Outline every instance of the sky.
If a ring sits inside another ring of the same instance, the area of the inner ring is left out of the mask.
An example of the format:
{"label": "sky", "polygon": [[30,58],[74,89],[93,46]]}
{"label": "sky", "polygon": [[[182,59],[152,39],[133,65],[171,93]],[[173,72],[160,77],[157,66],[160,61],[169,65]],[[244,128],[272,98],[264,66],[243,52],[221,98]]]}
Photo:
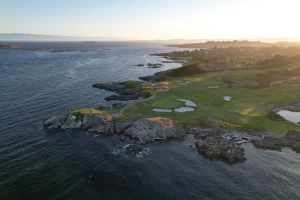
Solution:
{"label": "sky", "polygon": [[300,0],[0,0],[0,33],[25,33],[90,37],[97,37],[114,38],[128,40],[132,40],[181,39],[222,39],[271,38],[300,38],[300,26],[298,22],[300,18]]}

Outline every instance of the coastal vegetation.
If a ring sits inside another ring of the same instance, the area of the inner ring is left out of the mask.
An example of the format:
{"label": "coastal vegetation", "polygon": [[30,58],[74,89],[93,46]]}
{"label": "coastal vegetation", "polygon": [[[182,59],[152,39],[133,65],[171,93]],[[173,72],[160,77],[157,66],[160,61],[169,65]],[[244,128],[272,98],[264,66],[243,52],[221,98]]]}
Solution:
{"label": "coastal vegetation", "polygon": [[[267,47],[260,45],[263,47],[227,47],[187,51],[173,52],[157,55],[176,60],[185,60],[188,64],[180,68],[157,74],[164,82],[168,82],[169,89],[165,91],[155,91],[155,97],[132,105],[125,109],[124,114],[128,116],[137,115],[148,117],[166,117],[185,124],[197,124],[202,126],[244,129],[256,131],[262,131],[271,133],[282,134],[290,130],[300,131],[299,125],[285,120],[279,116],[272,110],[274,106],[291,104],[300,101],[300,49],[297,45],[286,47],[274,46],[276,47]],[[152,108],[169,109],[175,109],[183,104],[175,100],[179,98],[183,98],[193,100],[197,105],[194,112],[179,113],[175,112],[155,112]],[[230,97],[229,100],[224,100],[225,96]],[[152,78],[155,83],[160,82]],[[147,76],[142,78],[147,80]]]}
{"label": "coastal vegetation", "polygon": [[[268,117],[272,106],[280,104],[286,104],[292,102],[299,101],[300,97],[299,89],[299,85],[292,85],[288,84],[267,88],[239,88],[231,87],[217,77],[228,77],[236,79],[249,79],[251,78],[258,79],[259,75],[266,72],[264,69],[257,69],[253,70],[245,69],[230,71],[210,72],[199,75],[186,76],[181,78],[168,78],[171,88],[167,91],[160,91],[155,93],[156,98],[138,103],[132,106],[125,111],[125,115],[142,115],[148,117],[162,116],[170,118],[180,122],[191,123],[202,125],[213,125],[217,123],[228,125],[232,127],[240,127],[276,133],[283,133],[289,129],[300,130],[298,126],[285,121],[274,121]],[[176,101],[177,98],[184,98],[193,100],[197,104],[196,111],[187,113],[156,113],[151,110],[155,107],[173,109],[177,107],[181,103]],[[223,96],[232,96],[231,102],[224,101]],[[212,89],[207,86],[216,85],[220,87]],[[186,84],[181,80],[188,80],[192,83]]]}
{"label": "coastal vegetation", "polygon": [[[140,77],[147,82],[135,81],[126,81],[119,83],[97,83],[92,86],[116,92],[118,94],[105,98],[109,100],[140,100],[123,106],[119,109],[113,109],[106,111],[95,109],[80,109],[76,111],[83,114],[112,114],[117,113],[125,118],[130,119],[139,116],[150,118],[155,117],[162,117],[171,119],[178,123],[186,125],[192,124],[207,127],[214,127],[246,130],[251,131],[261,131],[276,134],[283,134],[290,130],[300,131],[299,124],[289,122],[277,114],[278,107],[300,102],[300,51],[298,44],[289,47],[262,45],[265,43],[241,42],[236,41],[223,43],[214,42],[209,44],[215,44],[215,48],[155,54],[173,60],[184,60],[186,64],[182,67],[176,69],[160,72],[148,77]],[[188,107],[187,111],[177,112],[178,108],[184,108],[184,102],[177,99],[191,100],[196,106],[192,108]],[[249,48],[242,44],[251,44]],[[229,44],[229,48],[223,44]]]}

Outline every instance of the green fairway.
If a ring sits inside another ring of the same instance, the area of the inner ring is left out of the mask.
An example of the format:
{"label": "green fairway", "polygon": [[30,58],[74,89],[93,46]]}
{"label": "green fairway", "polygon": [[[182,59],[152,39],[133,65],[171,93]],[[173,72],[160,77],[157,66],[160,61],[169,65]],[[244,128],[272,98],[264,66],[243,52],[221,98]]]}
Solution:
{"label": "green fairway", "polygon": [[[183,77],[178,77],[168,78],[170,85],[169,91],[164,91],[156,92],[154,99],[147,100],[134,104],[124,111],[127,116],[140,115],[150,117],[160,116],[170,118],[180,122],[201,124],[209,126],[212,121],[216,121],[228,124],[234,127],[239,127],[275,133],[283,133],[290,129],[293,130],[300,130],[300,127],[286,121],[272,121],[268,116],[271,106],[274,105],[300,101],[300,85],[279,85],[274,87],[262,88],[232,88],[217,78],[221,76],[238,79],[250,79],[256,78],[257,74],[266,73],[264,69],[242,69],[238,70],[232,70],[216,72],[209,72],[198,75]],[[195,112],[181,113],[157,113],[152,110],[154,108],[168,108],[173,109],[182,106],[182,102],[176,101],[177,98],[183,98],[193,100],[197,105]],[[232,101],[224,101],[223,96],[232,96]],[[210,88],[207,86],[219,86],[219,88]],[[190,83],[186,83],[186,80],[190,80]]]}

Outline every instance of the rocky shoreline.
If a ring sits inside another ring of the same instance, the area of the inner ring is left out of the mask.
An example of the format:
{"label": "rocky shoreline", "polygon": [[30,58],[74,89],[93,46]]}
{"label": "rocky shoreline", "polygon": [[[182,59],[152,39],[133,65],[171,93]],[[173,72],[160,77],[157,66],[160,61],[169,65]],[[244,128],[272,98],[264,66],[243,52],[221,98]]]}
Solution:
{"label": "rocky shoreline", "polygon": [[299,153],[300,151],[300,137],[298,133],[292,132],[287,133],[284,137],[258,136],[241,134],[234,131],[227,130],[205,129],[198,127],[184,127],[167,118],[141,118],[130,120],[121,120],[118,116],[110,115],[101,115],[97,114],[91,115],[84,115],[80,113],[69,111],[64,111],[54,116],[49,119],[44,121],[44,128],[51,132],[74,130],[84,130],[95,134],[112,135],[118,135],[130,138],[134,141],[136,145],[130,145],[128,148],[121,150],[126,152],[126,154],[134,154],[138,155],[143,153],[144,149],[142,145],[157,141],[183,140],[188,134],[192,134],[196,141],[193,147],[197,149],[200,154],[211,160],[219,160],[229,164],[244,162],[248,159],[245,156],[245,151],[242,145],[246,143],[251,143],[257,148],[280,151],[282,148],[289,147],[293,150]]}
{"label": "rocky shoreline", "polygon": [[92,85],[92,87],[93,87],[110,91],[115,92],[118,94],[116,95],[112,95],[105,98],[105,100],[109,101],[118,100],[123,101],[136,100],[140,98],[147,97],[150,95],[146,93],[141,89],[137,88],[128,88],[124,83],[120,82],[110,82],[108,83],[97,83]]}

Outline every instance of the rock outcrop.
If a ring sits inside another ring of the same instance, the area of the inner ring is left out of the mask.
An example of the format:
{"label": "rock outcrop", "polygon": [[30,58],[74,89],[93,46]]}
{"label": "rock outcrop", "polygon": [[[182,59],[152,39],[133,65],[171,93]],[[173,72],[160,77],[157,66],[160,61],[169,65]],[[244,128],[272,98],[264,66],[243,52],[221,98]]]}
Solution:
{"label": "rock outcrop", "polygon": [[137,120],[131,123],[130,127],[123,132],[128,136],[143,143],[151,142],[157,140],[161,140],[174,139],[182,137],[186,134],[185,130],[181,128],[175,126],[174,122],[172,120],[164,118],[146,118],[138,120]]}
{"label": "rock outcrop", "polygon": [[146,65],[143,64],[138,64],[136,65],[133,66],[142,67]]}
{"label": "rock outcrop", "polygon": [[116,82],[109,82],[107,83],[97,83],[92,85],[92,87],[93,87],[106,90],[110,91],[117,92],[126,88],[122,83]]}
{"label": "rock outcrop", "polygon": [[126,85],[120,82],[111,82],[109,83],[97,83],[92,85],[93,87],[110,91],[116,92],[118,94],[116,95],[112,95],[108,97],[107,97],[104,99],[108,101],[117,100],[124,101],[140,99],[138,98],[147,96],[141,89],[137,88],[127,88]]}
{"label": "rock outcrop", "polygon": [[112,108],[116,109],[120,109],[125,107],[127,104],[121,103],[114,103],[113,105],[112,103]]}
{"label": "rock outcrop", "polygon": [[298,103],[293,103],[282,105],[277,105],[272,107],[271,109],[273,113],[276,113],[281,110],[287,110],[293,112],[300,112],[300,102],[296,102]]}
{"label": "rock outcrop", "polygon": [[282,137],[276,137],[266,136],[262,138],[257,138],[259,139],[252,140],[253,145],[258,148],[270,150],[274,150],[281,151],[282,148],[289,147],[294,151],[298,153],[300,153],[300,133],[296,131],[290,131],[287,133]]}
{"label": "rock outcrop", "polygon": [[64,130],[79,129],[88,130],[101,124],[102,125],[110,123],[109,118],[108,120],[105,116],[99,115],[82,115],[77,113],[73,113],[69,111],[64,111],[56,115],[45,121],[44,122],[44,127],[50,131],[55,131],[59,130],[66,131]]}
{"label": "rock outcrop", "polygon": [[199,153],[205,156],[206,158],[214,160],[220,160],[225,162],[229,164],[233,164],[238,162],[242,162],[246,161],[245,153],[244,149],[240,146],[240,144],[230,139],[225,137],[224,138],[222,134],[214,132],[216,133],[205,134],[201,134],[196,136],[197,140],[195,144],[196,147]]}
{"label": "rock outcrop", "polygon": [[168,70],[160,72],[154,73],[154,75],[145,76],[143,77],[139,77],[139,79],[144,80],[142,81],[153,82],[160,81],[164,81],[166,80],[166,76],[173,70],[171,69],[172,70]]}
{"label": "rock outcrop", "polygon": [[114,115],[97,114],[83,115],[84,114],[68,111],[64,111],[52,117],[44,122],[44,126],[47,130],[52,131],[81,130],[92,132],[96,134],[115,135],[122,135],[122,137],[127,137],[136,141],[137,145],[127,146],[120,150],[128,154],[143,154],[145,149],[139,145],[156,141],[179,139],[183,138],[186,134],[193,134],[196,141],[195,145],[198,152],[207,158],[210,159],[223,161],[229,164],[233,164],[239,162],[243,162],[246,160],[244,148],[241,146],[242,144],[252,142],[255,147],[264,149],[275,150],[280,150],[285,147],[289,147],[300,154],[300,133],[293,131],[289,131],[284,137],[258,136],[251,136],[236,134],[231,131],[217,131],[213,129],[210,130],[198,128],[183,128],[177,125],[170,119],[158,117],[156,118],[141,118],[130,121],[118,120],[121,119]]}
{"label": "rock outcrop", "polygon": [[147,64],[148,68],[161,68],[163,65],[159,63],[149,63]]}
{"label": "rock outcrop", "polygon": [[122,134],[139,142],[140,143],[145,143],[152,142],[156,140],[161,140],[174,139],[182,137],[187,133],[182,128],[176,127],[173,121],[169,119],[163,118],[143,118],[135,120],[129,122],[119,121],[115,121],[113,118],[101,115],[82,115],[77,113],[73,113],[69,111],[65,111],[60,113],[45,121],[44,122],[44,126],[47,130],[52,131],[60,130],[61,131],[78,129],[76,130],[84,130],[98,134],[104,134],[109,135],[118,134]]}

